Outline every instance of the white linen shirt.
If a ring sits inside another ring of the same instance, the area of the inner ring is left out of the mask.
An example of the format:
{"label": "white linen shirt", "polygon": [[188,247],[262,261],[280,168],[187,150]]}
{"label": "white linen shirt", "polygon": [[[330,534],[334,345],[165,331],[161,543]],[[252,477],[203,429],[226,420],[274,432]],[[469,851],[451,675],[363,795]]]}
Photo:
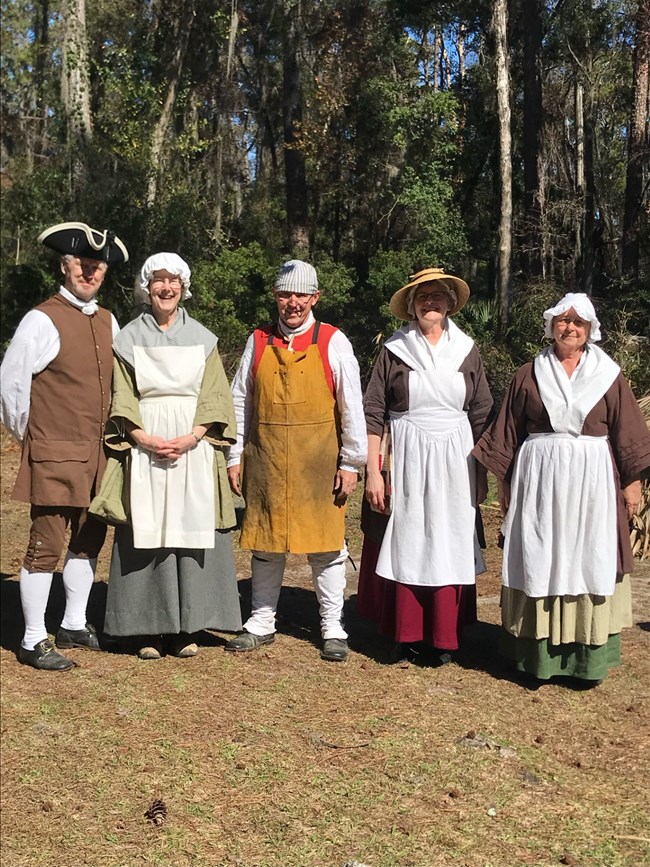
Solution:
{"label": "white linen shirt", "polygon": [[[332,373],[335,395],[341,419],[340,469],[356,472],[365,465],[367,457],[367,436],[358,363],[349,340],[338,328],[332,336],[328,345],[328,360]],[[231,447],[227,467],[238,466],[241,462],[241,456],[248,437],[253,410],[253,398],[254,386],[253,367],[255,350],[254,337],[250,335],[244,350],[240,364],[232,384],[232,391],[237,423],[237,443]],[[282,329],[285,336],[302,334],[311,328],[315,320],[311,312],[308,320],[298,329]]]}
{"label": "white linen shirt", "polygon": [[[6,352],[0,368],[0,406],[2,422],[18,441],[23,441],[27,427],[31,397],[31,385],[33,376],[41,372],[57,357],[61,347],[59,332],[50,317],[42,311],[34,309],[26,314],[19,324]],[[71,304],[82,309],[86,307],[91,313],[97,309],[96,302],[86,302],[79,299],[61,285],[59,293]],[[113,339],[119,332],[120,328],[115,318],[111,313]]]}

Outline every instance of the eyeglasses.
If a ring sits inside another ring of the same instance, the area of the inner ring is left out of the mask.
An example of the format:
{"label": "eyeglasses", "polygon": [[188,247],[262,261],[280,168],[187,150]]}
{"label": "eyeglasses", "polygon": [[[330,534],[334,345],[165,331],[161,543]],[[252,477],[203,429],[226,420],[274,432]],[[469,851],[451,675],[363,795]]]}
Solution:
{"label": "eyeglasses", "polygon": [[275,298],[284,301],[288,301],[293,297],[299,301],[304,302],[309,299],[314,297],[314,293],[306,293],[284,292],[275,292]]}
{"label": "eyeglasses", "polygon": [[421,303],[431,301],[435,301],[444,299],[448,299],[447,294],[443,292],[439,292],[427,293],[422,292],[415,295],[415,300]]}
{"label": "eyeglasses", "polygon": [[560,325],[565,327],[571,324],[575,327],[579,329],[583,329],[589,326],[591,323],[582,319],[578,317],[573,318],[571,317],[565,317],[561,318],[557,318],[555,321],[555,325]]}
{"label": "eyeglasses", "polygon": [[178,278],[169,278],[154,278],[151,282],[151,286],[155,288],[159,288],[163,287],[166,283],[173,289],[178,289],[182,287],[182,281]]}

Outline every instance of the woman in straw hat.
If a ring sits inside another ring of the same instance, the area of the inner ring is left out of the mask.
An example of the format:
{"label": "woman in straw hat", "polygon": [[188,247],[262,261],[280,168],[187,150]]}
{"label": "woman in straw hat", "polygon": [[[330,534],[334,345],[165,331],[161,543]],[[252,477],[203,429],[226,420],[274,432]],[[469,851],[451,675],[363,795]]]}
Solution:
{"label": "woman in straw hat", "polygon": [[501,598],[503,631],[502,648],[520,671],[546,681],[554,676],[571,677],[584,687],[597,685],[606,675],[609,668],[620,663],[620,628],[632,625],[629,574],[633,568],[628,525],[638,506],[641,492],[639,476],[650,463],[650,435],[631,390],[617,364],[595,344],[600,340],[600,325],[591,300],[583,293],[569,293],[556,305],[544,312],[545,334],[554,341],[531,362],[522,366],[516,373],[498,415],[472,453],[499,478],[501,508],[507,511],[504,527],[503,589]]}
{"label": "woman in straw hat", "polygon": [[[433,649],[437,663],[449,662],[465,625],[476,620],[475,575],[485,570],[475,530],[477,504],[486,494],[485,472],[478,480],[470,453],[486,424],[493,404],[480,356],[474,342],[449,317],[466,305],[470,292],[466,282],[435,267],[417,272],[390,300],[390,312],[407,323],[386,340],[375,365],[364,403],[368,436],[368,455],[363,522],[365,536],[359,584],[359,613],[379,623],[382,633],[396,642],[391,657],[395,661],[427,647]],[[380,450],[386,429],[392,438],[392,491],[388,492],[380,468]],[[389,492],[391,496],[390,516],[386,514]]]}

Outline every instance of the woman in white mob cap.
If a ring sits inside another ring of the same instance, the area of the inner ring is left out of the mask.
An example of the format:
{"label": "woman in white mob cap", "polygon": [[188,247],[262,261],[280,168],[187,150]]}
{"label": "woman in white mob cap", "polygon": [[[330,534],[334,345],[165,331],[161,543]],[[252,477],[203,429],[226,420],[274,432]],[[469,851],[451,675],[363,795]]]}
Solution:
{"label": "woman in white mob cap", "polygon": [[515,374],[499,414],[472,452],[476,458],[499,478],[501,504],[505,508],[502,606],[503,648],[518,670],[544,680],[559,675],[577,679],[582,687],[600,683],[612,666],[620,664],[620,630],[632,624],[629,574],[633,566],[628,523],[640,504],[640,475],[650,463],[650,434],[631,390],[617,364],[595,343],[600,340],[600,326],[592,302],[585,294],[569,293],[555,306],[545,311],[545,335],[554,342]]}
{"label": "woman in white mob cap", "polygon": [[[125,487],[127,526],[117,526],[109,579],[105,631],[112,636],[137,638],[140,659],[158,659],[163,653],[163,636],[171,639],[171,651],[181,657],[195,656],[197,647],[193,634],[203,629],[240,630],[241,619],[230,533],[236,522],[226,471],[225,449],[236,441],[236,426],[230,389],[217,348],[217,337],[188,315],[179,302],[190,297],[190,268],[177,254],[160,252],[146,260],[141,272],[140,288],[151,307],[121,330],[114,343],[115,363],[113,396],[107,431],[107,446],[129,451]],[[119,511],[120,503],[108,502],[115,481],[110,466],[92,511],[107,515]]]}

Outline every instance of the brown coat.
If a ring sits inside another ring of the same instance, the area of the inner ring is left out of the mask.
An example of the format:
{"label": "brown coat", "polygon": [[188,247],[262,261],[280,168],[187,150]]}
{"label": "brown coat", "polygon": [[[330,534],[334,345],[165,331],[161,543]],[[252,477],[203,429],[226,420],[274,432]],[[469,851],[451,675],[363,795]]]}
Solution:
{"label": "brown coat", "polygon": [[110,401],[112,370],[112,322],[110,312],[101,308],[93,316],[88,316],[60,296],[55,296],[36,308],[50,317],[59,334],[61,346],[58,355],[44,370],[32,378],[29,419],[22,452],[21,462],[12,498],[42,506],[64,506],[85,507],[89,505],[106,462],[102,442]]}

